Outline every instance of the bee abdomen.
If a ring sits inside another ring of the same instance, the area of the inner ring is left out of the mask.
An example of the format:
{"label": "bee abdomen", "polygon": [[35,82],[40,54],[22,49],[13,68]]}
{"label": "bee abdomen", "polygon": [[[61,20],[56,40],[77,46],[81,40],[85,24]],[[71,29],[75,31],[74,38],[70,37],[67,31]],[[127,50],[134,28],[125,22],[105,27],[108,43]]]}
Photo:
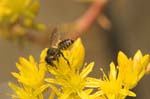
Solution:
{"label": "bee abdomen", "polygon": [[72,45],[74,41],[70,39],[67,39],[62,41],[58,44],[58,48],[62,50],[64,50],[71,46]]}

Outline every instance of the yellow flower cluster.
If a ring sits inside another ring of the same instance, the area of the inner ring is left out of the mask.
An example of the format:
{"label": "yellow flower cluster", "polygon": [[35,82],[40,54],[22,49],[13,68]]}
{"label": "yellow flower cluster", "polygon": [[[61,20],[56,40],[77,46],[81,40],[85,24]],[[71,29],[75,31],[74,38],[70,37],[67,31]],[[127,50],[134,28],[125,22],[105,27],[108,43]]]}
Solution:
{"label": "yellow flower cluster", "polygon": [[[102,99],[125,99],[126,96],[131,96],[135,97],[137,95],[133,92],[129,90],[133,88],[134,88],[142,77],[146,74],[146,69],[150,60],[150,56],[148,55],[144,55],[144,57],[139,49],[134,56],[134,58],[128,58],[123,52],[119,52],[118,57],[118,64],[116,67],[115,64],[112,62],[110,65],[110,71],[108,76],[104,73],[102,69],[101,70],[103,73],[103,77],[99,79],[92,78],[88,78],[88,82],[89,86],[90,87],[94,88],[92,87],[98,88],[101,93],[103,93],[102,97],[104,98]],[[93,86],[90,86],[91,85]]]}
{"label": "yellow flower cluster", "polygon": [[35,22],[34,18],[36,17],[39,10],[39,0],[0,0],[0,26],[1,24],[0,31],[0,37],[3,37],[9,39],[15,39],[17,38],[25,35],[28,28],[31,28],[39,30],[42,30],[46,27],[42,24],[38,24],[40,23]]}
{"label": "yellow flower cluster", "polygon": [[[66,50],[62,51],[64,55],[68,60],[70,64],[71,65],[68,65],[65,59],[61,56],[59,57],[59,61],[54,61],[54,65],[55,63],[57,67],[48,65],[45,61],[45,57],[47,53],[47,48],[42,51],[39,64],[37,63],[36,62],[32,56],[29,57],[29,61],[24,58],[20,58],[20,63],[16,64],[17,68],[19,71],[19,73],[15,73],[13,72],[12,74],[17,80],[19,84],[20,85],[16,85],[12,83],[9,83],[9,86],[14,90],[14,94],[12,94],[12,98],[15,99],[44,99],[44,93],[46,89],[50,89],[50,93],[47,97],[47,99],[53,99],[57,96],[57,99],[125,99],[127,95],[128,96],[133,96],[135,98],[136,94],[130,90],[135,87],[141,78],[148,72],[149,62],[149,55],[142,55],[141,51],[137,51],[133,58],[128,58],[123,52],[119,52],[118,57],[118,64],[116,67],[113,61],[110,65],[110,71],[107,77],[102,68],[101,70],[104,76],[99,79],[97,79],[92,77],[88,77],[88,74],[93,71],[92,70],[94,65],[94,61],[89,64],[83,64],[84,58],[84,53],[85,53],[83,45],[80,38],[78,38],[71,47]],[[49,77],[49,74],[53,76]]]}
{"label": "yellow flower cluster", "polygon": [[46,67],[42,64],[37,65],[39,64],[37,64],[32,56],[30,56],[29,59],[29,61],[24,58],[20,58],[20,63],[17,63],[16,66],[19,71],[19,73],[13,72],[12,73],[12,74],[17,80],[19,84],[20,85],[16,85],[10,82],[9,85],[14,91],[15,93],[15,95],[12,95],[12,98],[14,99],[18,98],[16,99],[43,99],[43,95],[41,94],[47,87],[48,89],[48,85],[46,84],[44,84],[44,78],[46,71]]}
{"label": "yellow flower cluster", "polygon": [[[53,94],[56,94],[58,98],[59,99],[94,99],[99,96],[97,95],[99,94],[91,95],[89,94],[93,91],[92,90],[86,89],[86,79],[89,73],[91,72],[94,65],[94,62],[93,62],[89,64],[84,66],[80,73],[80,68],[83,66],[84,54],[85,53],[84,48],[82,44],[81,39],[77,39],[71,47],[70,49],[66,50],[63,51],[64,56],[67,58],[70,64],[70,67],[61,55],[60,59],[59,57],[59,62],[55,61],[56,67],[50,66],[48,66],[48,72],[53,75],[54,75],[54,78],[47,78],[44,80],[50,84],[56,84],[60,87],[59,88],[53,87],[55,86],[50,86],[53,92],[50,95],[51,98],[49,99],[54,99],[54,98]],[[41,60],[41,62],[44,61],[44,57],[45,59],[47,49],[44,50],[42,54],[43,60]]]}
{"label": "yellow flower cluster", "polygon": [[6,21],[12,22],[16,21],[18,18],[19,17],[22,15],[24,15],[26,17],[34,17],[35,15],[35,13],[37,13],[39,7],[38,0],[20,0],[22,1],[18,0],[12,0],[14,1],[6,0],[0,0],[0,22],[4,21],[8,20]]}

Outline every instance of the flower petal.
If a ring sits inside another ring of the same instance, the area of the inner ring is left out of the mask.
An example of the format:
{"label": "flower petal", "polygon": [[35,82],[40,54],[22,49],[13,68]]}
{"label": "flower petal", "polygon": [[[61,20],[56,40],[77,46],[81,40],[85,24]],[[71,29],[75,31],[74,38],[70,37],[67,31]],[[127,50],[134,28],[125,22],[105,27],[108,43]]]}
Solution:
{"label": "flower petal", "polygon": [[80,74],[81,77],[84,78],[92,71],[94,64],[94,62],[92,62],[85,68],[84,68]]}

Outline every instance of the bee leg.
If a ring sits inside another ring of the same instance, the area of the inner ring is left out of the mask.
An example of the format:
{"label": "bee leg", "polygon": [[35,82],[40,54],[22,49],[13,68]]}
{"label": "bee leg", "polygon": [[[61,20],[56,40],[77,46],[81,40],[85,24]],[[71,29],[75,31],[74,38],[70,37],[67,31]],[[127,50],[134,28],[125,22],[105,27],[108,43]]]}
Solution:
{"label": "bee leg", "polygon": [[49,62],[48,60],[48,64],[54,67],[56,67],[56,66],[53,61],[57,60],[55,58],[51,58]]}
{"label": "bee leg", "polygon": [[45,59],[45,62],[50,65],[53,66],[54,66],[53,61],[52,63],[52,59],[47,56]]}
{"label": "bee leg", "polygon": [[62,52],[59,53],[62,55],[62,56],[66,61],[70,68],[70,64],[67,58],[66,58]]}
{"label": "bee leg", "polygon": [[58,54],[56,57],[56,60],[59,64],[59,59],[60,55]]}
{"label": "bee leg", "polygon": [[52,61],[48,63],[50,64],[48,65],[54,66],[52,67],[56,67],[56,66]]}

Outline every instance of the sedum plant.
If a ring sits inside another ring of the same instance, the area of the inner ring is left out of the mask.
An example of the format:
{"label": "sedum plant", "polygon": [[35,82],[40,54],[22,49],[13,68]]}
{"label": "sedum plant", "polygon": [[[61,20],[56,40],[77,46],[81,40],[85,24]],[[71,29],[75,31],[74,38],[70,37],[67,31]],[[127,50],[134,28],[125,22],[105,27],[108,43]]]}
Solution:
{"label": "sedum plant", "polygon": [[[59,57],[59,61],[53,61],[56,66],[52,66],[48,65],[45,61],[45,56],[46,58],[48,48],[46,48],[42,51],[40,56],[40,60],[37,62],[32,55],[29,56],[29,60],[26,59],[22,57],[19,58],[19,63],[15,63],[18,70],[18,72],[12,72],[13,77],[15,77],[18,83],[16,84],[9,82],[9,85],[13,91],[11,94],[12,99],[126,99],[127,96],[136,97],[136,93],[131,90],[135,87],[145,74],[149,73],[149,69],[148,71],[149,65],[150,57],[148,54],[144,55],[141,54],[143,53],[139,50],[135,53],[134,57],[128,58],[124,53],[120,51],[118,54],[118,58],[117,60],[118,64],[114,64],[114,62],[110,62],[110,70],[108,74],[105,73],[101,67],[100,70],[103,74],[103,76],[99,78],[90,77],[89,74],[92,70],[94,66],[94,62],[88,63],[90,64],[84,63],[85,50],[84,47],[80,38],[78,38],[73,44],[71,47],[66,50],[62,51],[64,55],[68,60],[70,63],[70,67],[67,63],[65,59],[61,56]],[[49,94],[48,96],[44,96],[47,91]]]}

